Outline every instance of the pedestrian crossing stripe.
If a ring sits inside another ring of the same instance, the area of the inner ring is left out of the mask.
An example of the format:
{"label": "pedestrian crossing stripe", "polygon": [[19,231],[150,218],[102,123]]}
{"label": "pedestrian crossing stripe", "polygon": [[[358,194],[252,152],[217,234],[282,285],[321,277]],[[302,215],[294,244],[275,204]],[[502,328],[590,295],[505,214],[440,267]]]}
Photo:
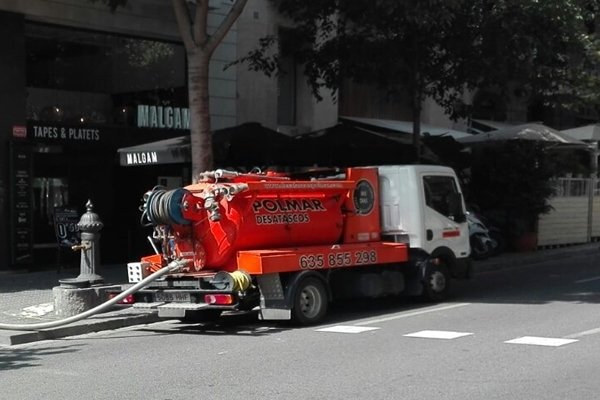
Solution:
{"label": "pedestrian crossing stripe", "polygon": [[424,338],[439,339],[454,339],[466,336],[473,335],[473,333],[461,332],[448,331],[428,330],[425,330],[417,332],[403,335],[403,336],[408,337]]}
{"label": "pedestrian crossing stripe", "polygon": [[518,338],[514,339],[504,342],[511,344],[520,344],[533,345],[544,346],[557,347],[573,343],[579,341],[575,339],[549,338],[547,337],[541,337],[525,336]]}
{"label": "pedestrian crossing stripe", "polygon": [[346,333],[361,333],[381,329],[377,327],[348,326],[338,325],[330,327],[326,328],[318,329],[315,331],[323,332]]}
{"label": "pedestrian crossing stripe", "polygon": [[[522,337],[506,341],[503,343],[515,344],[534,345],[552,347],[558,347],[579,341],[576,339],[570,339],[528,336]],[[473,333],[467,332],[444,331],[438,330],[424,330],[403,335],[405,337],[409,337],[431,339],[440,339],[449,340],[474,335]],[[375,327],[354,326],[340,325],[318,329],[315,331],[322,332],[345,333],[350,333],[354,334],[377,330],[381,328]]]}

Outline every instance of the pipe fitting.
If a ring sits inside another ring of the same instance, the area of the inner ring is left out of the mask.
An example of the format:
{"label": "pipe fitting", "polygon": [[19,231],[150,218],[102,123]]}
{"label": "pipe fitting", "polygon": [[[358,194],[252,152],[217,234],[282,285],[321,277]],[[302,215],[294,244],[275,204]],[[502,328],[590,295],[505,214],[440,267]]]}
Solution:
{"label": "pipe fitting", "polygon": [[82,241],[80,244],[71,246],[71,249],[74,251],[82,251],[89,250],[91,247],[91,242],[87,241]]}

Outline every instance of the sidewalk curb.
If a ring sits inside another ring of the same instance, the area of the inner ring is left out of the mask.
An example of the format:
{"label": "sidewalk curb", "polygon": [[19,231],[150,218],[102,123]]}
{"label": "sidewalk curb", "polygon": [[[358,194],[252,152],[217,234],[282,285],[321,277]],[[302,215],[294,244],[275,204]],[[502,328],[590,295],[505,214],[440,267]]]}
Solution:
{"label": "sidewalk curb", "polygon": [[[56,339],[96,332],[117,329],[131,326],[148,324],[161,321],[156,312],[140,312],[139,310],[125,309],[96,315],[68,325],[37,331],[16,331],[0,330],[0,346],[4,345],[9,346],[39,341]],[[542,249],[526,253],[508,253],[482,260],[474,261],[475,276],[480,273],[488,273],[496,271],[527,267],[534,267],[538,264],[552,260],[562,260],[572,257],[600,255],[600,242],[594,242],[581,245],[577,245],[547,249]]]}
{"label": "sidewalk curb", "polygon": [[515,253],[509,254],[497,259],[493,258],[474,262],[475,274],[502,270],[508,270],[525,266],[534,266],[537,264],[552,260],[559,260],[575,256],[587,256],[595,254],[600,255],[600,243],[595,242],[584,245],[580,245],[550,249],[539,250],[528,253]]}
{"label": "sidewalk curb", "polygon": [[102,320],[92,318],[83,320],[76,323],[59,327],[35,331],[0,331],[0,345],[13,345],[29,343],[44,340],[48,340],[80,335],[90,333],[121,328],[130,326],[148,324],[160,321],[156,313],[148,313],[146,314],[126,315],[120,316],[118,315]]}

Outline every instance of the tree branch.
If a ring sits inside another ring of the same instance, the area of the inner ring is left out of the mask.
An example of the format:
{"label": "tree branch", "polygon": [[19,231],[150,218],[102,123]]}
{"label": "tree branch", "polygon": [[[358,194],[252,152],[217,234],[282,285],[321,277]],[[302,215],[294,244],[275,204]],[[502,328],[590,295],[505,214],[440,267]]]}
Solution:
{"label": "tree branch", "polygon": [[205,51],[210,54],[214,51],[218,44],[222,41],[224,37],[241,13],[247,2],[247,0],[235,0],[235,2],[232,6],[229,12],[219,26],[212,36],[207,41],[205,46],[203,46]]}
{"label": "tree branch", "polygon": [[190,16],[189,10],[186,4],[186,0],[172,0],[173,7],[178,26],[182,40],[187,51],[190,52],[194,50],[197,46],[192,35],[192,22]]}
{"label": "tree branch", "polygon": [[209,3],[209,0],[196,0],[196,11],[193,23],[193,34],[194,40],[197,46],[203,47],[207,40],[208,36],[207,32]]}

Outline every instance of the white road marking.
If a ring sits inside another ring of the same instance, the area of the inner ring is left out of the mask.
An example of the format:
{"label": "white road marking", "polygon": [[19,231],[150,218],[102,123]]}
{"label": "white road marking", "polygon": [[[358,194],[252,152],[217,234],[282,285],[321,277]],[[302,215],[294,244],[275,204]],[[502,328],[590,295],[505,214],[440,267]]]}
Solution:
{"label": "white road marking", "polygon": [[347,333],[362,333],[368,331],[376,330],[381,328],[373,327],[365,327],[353,326],[349,326],[337,325],[339,326],[334,326],[326,328],[318,329],[316,331],[324,332]]}
{"label": "white road marking", "polygon": [[595,277],[584,279],[578,280],[574,282],[577,284],[585,283],[593,281],[600,280],[600,276],[596,277]]}
{"label": "white road marking", "polygon": [[439,339],[454,339],[466,336],[473,335],[473,333],[448,331],[426,330],[417,332],[403,335],[403,336],[408,337],[424,338]]}
{"label": "white road marking", "polygon": [[507,341],[503,343],[532,345],[546,346],[557,347],[573,343],[579,341],[574,339],[553,338],[539,337],[526,336],[524,337],[518,338]]}
{"label": "white road marking", "polygon": [[593,329],[592,329],[576,333],[565,336],[565,338],[568,338],[573,339],[600,333],[600,328],[595,328]]}
{"label": "white road marking", "polygon": [[426,308],[418,311],[398,314],[387,317],[367,320],[360,322],[355,323],[354,325],[359,326],[375,324],[403,318],[406,318],[436,312],[443,311],[466,306],[471,304],[469,303],[458,303],[454,304],[445,306]]}

